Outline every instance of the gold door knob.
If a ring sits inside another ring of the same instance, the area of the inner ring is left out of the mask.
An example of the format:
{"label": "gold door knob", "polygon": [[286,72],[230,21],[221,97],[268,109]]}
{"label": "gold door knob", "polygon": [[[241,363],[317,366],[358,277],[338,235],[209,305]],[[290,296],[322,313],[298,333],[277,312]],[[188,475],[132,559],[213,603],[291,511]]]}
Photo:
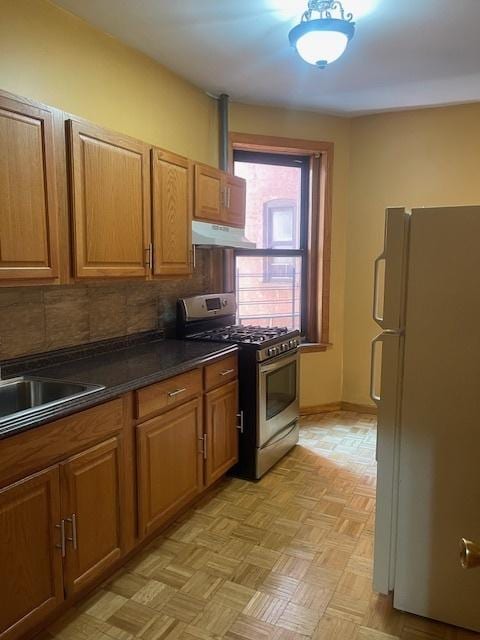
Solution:
{"label": "gold door knob", "polygon": [[477,544],[464,538],[462,538],[460,542],[460,558],[461,564],[464,569],[470,569],[480,567],[480,545]]}

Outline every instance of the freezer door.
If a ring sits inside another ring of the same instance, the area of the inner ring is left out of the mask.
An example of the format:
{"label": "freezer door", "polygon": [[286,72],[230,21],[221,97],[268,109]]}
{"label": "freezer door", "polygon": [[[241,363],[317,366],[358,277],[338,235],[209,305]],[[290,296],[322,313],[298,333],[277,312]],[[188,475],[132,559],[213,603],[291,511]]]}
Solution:
{"label": "freezer door", "polygon": [[[371,396],[378,406],[377,455],[377,492],[374,555],[374,569],[373,582],[375,591],[386,594],[394,588],[395,568],[395,553],[398,488],[399,430],[400,419],[399,414],[401,391],[404,339],[402,333],[385,331],[372,342],[371,389]],[[381,379],[379,390],[377,392],[377,378]]]}
{"label": "freezer door", "polygon": [[397,330],[403,329],[405,304],[405,289],[408,245],[409,213],[403,208],[391,208],[386,210],[384,249],[381,255],[375,260],[374,275],[373,319],[382,329]]}
{"label": "freezer door", "polygon": [[462,538],[479,541],[480,533],[480,270],[480,207],[456,207],[452,208],[414,210],[411,215],[403,390],[401,412],[401,430],[396,568],[394,591],[394,606],[399,609],[480,632],[480,571],[467,571],[461,567],[459,545]]}

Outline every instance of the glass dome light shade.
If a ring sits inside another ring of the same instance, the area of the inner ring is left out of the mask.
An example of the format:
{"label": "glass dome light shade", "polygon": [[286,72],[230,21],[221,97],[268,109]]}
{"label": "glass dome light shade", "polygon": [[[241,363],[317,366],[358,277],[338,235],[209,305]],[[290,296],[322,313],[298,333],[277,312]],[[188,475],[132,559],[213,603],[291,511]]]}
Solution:
{"label": "glass dome light shade", "polygon": [[319,19],[302,22],[292,29],[289,35],[290,42],[297,50],[300,56],[308,63],[323,68],[340,57],[345,51],[354,33],[354,24],[345,20],[333,19]]}

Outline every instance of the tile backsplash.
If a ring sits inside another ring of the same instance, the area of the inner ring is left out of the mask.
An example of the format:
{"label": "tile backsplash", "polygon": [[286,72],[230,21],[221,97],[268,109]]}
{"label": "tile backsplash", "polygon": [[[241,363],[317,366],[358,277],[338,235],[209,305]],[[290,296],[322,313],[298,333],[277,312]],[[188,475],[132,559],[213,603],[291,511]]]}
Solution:
{"label": "tile backsplash", "polygon": [[207,252],[200,249],[197,253],[197,266],[194,276],[189,279],[166,279],[149,282],[131,282],[95,283],[42,287],[24,287],[0,289],[0,360],[62,348],[155,329],[172,328],[175,323],[177,298],[210,291],[209,262]]}

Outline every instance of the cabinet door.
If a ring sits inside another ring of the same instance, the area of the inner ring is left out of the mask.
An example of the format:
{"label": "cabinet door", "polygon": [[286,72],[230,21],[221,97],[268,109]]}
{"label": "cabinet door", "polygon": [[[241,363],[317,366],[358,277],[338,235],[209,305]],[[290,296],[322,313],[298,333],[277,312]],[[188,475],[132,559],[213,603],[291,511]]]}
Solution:
{"label": "cabinet door", "polygon": [[225,217],[225,221],[227,225],[244,228],[245,224],[246,200],[246,181],[242,178],[229,175],[226,178],[226,196]]}
{"label": "cabinet door", "polygon": [[24,634],[42,620],[62,602],[63,596],[60,514],[59,470],[56,466],[0,490],[0,638],[4,640],[16,638]]}
{"label": "cabinet door", "polygon": [[103,573],[122,555],[123,547],[121,528],[122,480],[120,439],[116,437],[91,448],[71,458],[61,465],[62,512],[66,523],[67,549],[65,564],[65,577],[67,596],[72,595]]}
{"label": "cabinet door", "polygon": [[234,381],[206,394],[206,412],[205,429],[207,441],[207,455],[205,477],[207,487],[223,475],[238,461],[238,440],[237,419],[238,397],[238,382]]}
{"label": "cabinet door", "polygon": [[207,222],[223,224],[224,193],[224,187],[223,172],[207,166],[197,164],[195,167],[195,185],[194,218]]}
{"label": "cabinet door", "polygon": [[57,203],[53,133],[53,114],[49,111],[0,97],[0,280],[19,280],[52,279],[58,277],[58,207]]}
{"label": "cabinet door", "polygon": [[150,272],[148,254],[150,239],[150,201],[149,148],[142,143],[85,123],[70,120],[68,124],[69,130],[74,240],[74,254],[75,274],[77,278],[98,277],[125,277],[146,276]]}
{"label": "cabinet door", "polygon": [[190,275],[192,267],[192,175],[192,165],[188,159],[155,148],[152,152],[152,170],[153,200],[152,204],[153,244],[154,259],[153,264],[153,275]]}
{"label": "cabinet door", "polygon": [[199,493],[203,486],[202,478],[203,472],[202,423],[201,401],[197,399],[170,411],[137,427],[137,461],[139,516],[140,533],[145,535],[156,529],[168,520]]}

